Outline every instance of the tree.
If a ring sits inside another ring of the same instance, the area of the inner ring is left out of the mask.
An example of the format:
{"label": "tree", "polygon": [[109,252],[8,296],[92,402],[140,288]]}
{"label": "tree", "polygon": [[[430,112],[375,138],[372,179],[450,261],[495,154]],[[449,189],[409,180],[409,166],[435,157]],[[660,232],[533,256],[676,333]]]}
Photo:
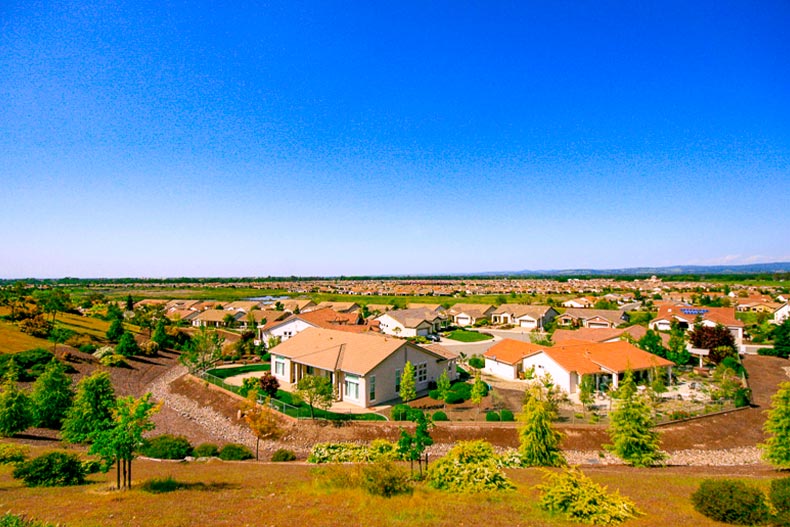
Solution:
{"label": "tree", "polygon": [[[689,340],[694,347],[711,350],[708,359],[716,365],[727,356],[737,354],[735,344],[735,340],[732,334],[725,326],[718,324],[714,327],[697,324],[689,334]],[[730,351],[718,348],[729,348]]]}
{"label": "tree", "polygon": [[134,300],[131,294],[129,294],[126,299],[125,302],[125,307],[126,311],[134,311]]}
{"label": "tree", "polygon": [[189,369],[190,373],[204,371],[220,360],[222,352],[222,339],[218,333],[214,330],[210,331],[203,325],[192,338],[190,349],[183,351],[178,360]]}
{"label": "tree", "polygon": [[790,382],[783,382],[777,391],[772,397],[771,407],[768,412],[768,416],[763,428],[767,436],[767,440],[759,446],[763,449],[763,459],[780,469],[790,469]]}
{"label": "tree", "polygon": [[306,375],[299,380],[297,384],[296,395],[310,406],[311,419],[314,419],[314,406],[326,410],[330,408],[334,399],[334,394],[332,384],[329,378],[324,376]]}
{"label": "tree", "polygon": [[265,395],[269,397],[275,397],[280,387],[279,382],[270,372],[265,372],[259,379],[259,388],[261,392]]}
{"label": "tree", "polygon": [[147,331],[150,338],[153,329],[158,321],[165,317],[164,305],[160,304],[149,304],[140,306],[135,311],[132,321],[134,323]]}
{"label": "tree", "polygon": [[59,327],[53,327],[49,334],[48,339],[53,342],[53,354],[57,353],[57,344],[65,342],[74,335],[74,332],[68,329]]}
{"label": "tree", "polygon": [[34,415],[32,409],[32,405],[28,396],[19,387],[17,383],[18,376],[18,372],[15,366],[10,366],[6,375],[5,380],[0,391],[0,436],[11,436],[18,432],[23,431],[34,424]]}
{"label": "tree", "polygon": [[401,378],[399,395],[402,401],[406,402],[416,398],[416,380],[414,367],[408,360],[404,366]]}
{"label": "tree", "polygon": [[669,348],[666,358],[678,365],[686,365],[691,360],[691,356],[686,347],[687,338],[685,330],[679,326],[676,321],[672,321],[670,333]]}
{"label": "tree", "polygon": [[593,404],[594,400],[593,396],[596,388],[595,379],[592,375],[583,375],[581,381],[579,395],[579,399],[586,410]]}
{"label": "tree", "polygon": [[478,415],[480,411],[480,405],[483,399],[487,392],[487,387],[485,383],[482,379],[478,370],[475,373],[475,379],[471,390],[470,397],[470,401],[474,404],[478,406]]}
{"label": "tree", "polygon": [[790,357],[790,318],[785,320],[773,330],[772,334],[774,342],[774,355],[785,358]]}
{"label": "tree", "polygon": [[444,401],[450,392],[451,388],[451,382],[448,375],[445,369],[442,373],[437,380],[437,391],[439,392],[439,396],[442,401]]}
{"label": "tree", "polygon": [[66,311],[71,306],[71,298],[68,292],[60,288],[47,289],[39,292],[36,296],[37,302],[41,307],[45,313],[51,313],[52,317],[51,324],[55,325],[56,316],[58,312]]}
{"label": "tree", "polygon": [[112,410],[111,422],[105,427],[89,435],[89,439],[92,443],[89,453],[99,455],[105,463],[103,469],[107,470],[114,462],[116,465],[116,480],[117,488],[132,489],[132,462],[135,450],[143,444],[143,433],[154,429],[155,425],[151,419],[152,415],[158,411],[160,407],[151,401],[151,393],[147,393],[138,399],[131,396],[118,398]]}
{"label": "tree", "polygon": [[120,308],[116,303],[109,303],[107,307],[106,313],[104,319],[107,320],[118,320],[123,321],[123,312]]}
{"label": "tree", "polygon": [[115,349],[116,353],[125,357],[131,357],[140,354],[140,349],[132,333],[127,330],[121,337]]}
{"label": "tree", "polygon": [[165,349],[171,347],[171,338],[167,332],[165,319],[162,318],[157,321],[156,326],[152,334],[151,339],[153,341],[158,345],[160,349]]}
{"label": "tree", "polygon": [[409,434],[405,429],[401,428],[400,433],[400,437],[397,446],[397,450],[401,457],[410,461],[412,475],[413,473],[414,460],[418,462],[419,473],[422,477],[423,459],[423,454],[427,446],[433,445],[433,441],[430,435],[429,430],[431,423],[424,413],[420,412],[417,416],[416,423],[416,427],[414,435]]}
{"label": "tree", "polygon": [[618,401],[615,409],[610,415],[609,435],[612,442],[604,447],[628,464],[639,467],[645,467],[659,464],[665,459],[665,455],[659,450],[660,444],[659,435],[653,428],[653,422],[651,410],[649,405],[642,396],[638,395],[632,372],[628,370],[616,393]]}
{"label": "tree", "polygon": [[120,318],[114,318],[109,328],[106,333],[106,338],[112,342],[118,342],[125,332],[122,319]]}
{"label": "tree", "polygon": [[259,460],[259,446],[260,440],[275,440],[282,436],[283,431],[275,413],[270,406],[271,397],[267,397],[263,405],[258,403],[258,390],[250,390],[247,397],[242,406],[245,420],[256,437],[256,449],[255,458]]}
{"label": "tree", "polygon": [[519,420],[523,423],[519,428],[519,435],[520,441],[519,452],[522,466],[548,466],[557,467],[566,465],[566,461],[559,447],[562,436],[558,431],[554,430],[551,424],[554,414],[544,391],[539,384],[532,384],[526,397]]}
{"label": "tree", "polygon": [[66,373],[65,367],[59,360],[52,360],[47,366],[45,370],[34,382],[30,398],[32,403],[36,426],[54,429],[59,429],[74,398],[74,392],[72,388],[72,380]]}
{"label": "tree", "polygon": [[647,330],[646,334],[640,339],[637,344],[639,348],[646,352],[651,353],[660,357],[665,358],[667,357],[668,350],[663,346],[660,334],[652,330]]}
{"label": "tree", "polygon": [[223,324],[228,328],[234,328],[236,325],[237,321],[235,315],[232,313],[227,313],[223,318]]}
{"label": "tree", "polygon": [[113,411],[115,407],[115,394],[109,374],[104,371],[97,371],[93,374],[81,380],[78,384],[76,394],[72,405],[67,412],[63,422],[62,433],[63,440],[70,443],[79,443],[89,441],[91,434],[112,427]]}

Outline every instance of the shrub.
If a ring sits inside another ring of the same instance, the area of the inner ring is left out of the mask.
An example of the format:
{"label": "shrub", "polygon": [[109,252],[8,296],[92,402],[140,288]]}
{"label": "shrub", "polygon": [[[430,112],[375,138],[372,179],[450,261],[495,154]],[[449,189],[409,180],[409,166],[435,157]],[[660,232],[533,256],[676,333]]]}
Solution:
{"label": "shrub", "polygon": [[219,454],[220,459],[227,461],[239,461],[252,459],[254,456],[250,450],[244,445],[233,443],[226,444],[220,451]]}
{"label": "shrub", "polygon": [[445,412],[441,411],[436,412],[432,414],[432,419],[434,422],[447,421],[448,421],[448,418]]}
{"label": "shrub", "polygon": [[20,463],[26,460],[30,450],[25,446],[6,443],[2,443],[0,446],[0,464],[5,464]]}
{"label": "shrub", "polygon": [[472,385],[468,383],[464,382],[458,382],[451,385],[450,392],[461,395],[464,399],[468,399],[471,397],[471,393]]}
{"label": "shrub", "polygon": [[156,494],[170,492],[177,490],[181,487],[181,484],[175,480],[171,475],[164,478],[155,478],[145,481],[140,487],[143,491]]}
{"label": "shrub", "polygon": [[389,497],[400,494],[412,494],[413,488],[410,473],[403,467],[394,464],[390,462],[378,462],[362,467],[360,477],[360,484],[363,490],[372,495],[385,497]]}
{"label": "shrub", "polygon": [[279,449],[274,452],[271,458],[271,461],[276,462],[285,462],[292,461],[296,460],[296,456],[294,452],[290,450],[286,449]]}
{"label": "shrub", "polygon": [[491,422],[497,422],[501,421],[500,416],[497,412],[493,411],[490,411],[486,413],[486,421]]}
{"label": "shrub", "polygon": [[183,459],[192,454],[192,447],[188,440],[182,436],[175,436],[168,434],[163,434],[144,441],[143,445],[138,451],[145,456],[158,459]]}
{"label": "shrub", "polygon": [[318,464],[325,463],[366,462],[368,459],[368,448],[362,445],[351,443],[320,443],[313,446],[307,460],[308,462]]}
{"label": "shrub", "polygon": [[514,421],[514,415],[512,411],[505,409],[504,409],[500,411],[500,415],[501,421],[506,422],[510,422]]}
{"label": "shrub", "polygon": [[724,480],[705,480],[691,497],[692,504],[697,511],[710,518],[721,522],[740,525],[754,525],[768,522],[770,512],[763,492],[738,480]]}
{"label": "shrub", "polygon": [[0,517],[0,527],[56,527],[52,524],[45,524],[35,520],[25,518],[25,517],[16,515],[9,513],[7,513]]}
{"label": "shrub", "polygon": [[76,454],[56,451],[35,458],[17,465],[13,472],[13,478],[22,479],[25,485],[30,487],[37,486],[63,486],[84,484],[85,480],[84,466]]}
{"label": "shrub", "polygon": [[736,390],[734,396],[734,404],[736,408],[745,407],[751,405],[751,391],[749,388],[741,387]]}
{"label": "shrub", "polygon": [[408,420],[408,414],[410,410],[409,406],[405,404],[398,404],[392,407],[391,416],[392,420],[397,421],[403,421]]}
{"label": "shrub", "polygon": [[457,443],[446,455],[431,465],[427,473],[428,485],[434,488],[451,492],[477,492],[495,490],[506,490],[515,488],[501,471],[498,464],[498,459],[490,444],[484,441],[463,441]]}
{"label": "shrub", "polygon": [[770,495],[769,493],[771,503],[778,512],[790,512],[790,477],[771,480],[770,491]]}
{"label": "shrub", "polygon": [[194,448],[192,456],[199,458],[212,457],[217,457],[219,454],[219,449],[217,445],[210,443],[203,443]]}
{"label": "shrub", "polygon": [[465,399],[461,394],[454,392],[450,392],[447,396],[445,400],[446,404],[457,404],[461,403],[465,401]]}
{"label": "shrub", "polygon": [[570,521],[599,525],[609,525],[618,524],[642,514],[633,503],[616,492],[611,494],[603,487],[592,481],[576,468],[570,468],[557,473],[545,471],[546,478],[548,482],[537,487],[542,493],[540,501],[541,508],[550,512],[564,514]]}
{"label": "shrub", "polygon": [[407,419],[410,421],[414,422],[418,422],[424,415],[424,411],[420,409],[412,408],[410,408],[407,414]]}
{"label": "shrub", "polygon": [[243,379],[241,387],[239,389],[239,394],[244,397],[248,397],[247,396],[251,390],[256,390],[260,387],[258,379],[254,377],[248,377]]}
{"label": "shrub", "polygon": [[91,474],[96,474],[103,471],[103,466],[101,462],[97,460],[89,460],[82,463],[84,472],[86,475]]}
{"label": "shrub", "polygon": [[398,448],[396,443],[383,439],[376,439],[371,442],[367,449],[367,459],[372,462],[381,461],[393,461],[399,459]]}
{"label": "shrub", "polygon": [[428,394],[430,398],[440,401],[441,399],[441,394],[439,390],[437,389],[431,389]]}

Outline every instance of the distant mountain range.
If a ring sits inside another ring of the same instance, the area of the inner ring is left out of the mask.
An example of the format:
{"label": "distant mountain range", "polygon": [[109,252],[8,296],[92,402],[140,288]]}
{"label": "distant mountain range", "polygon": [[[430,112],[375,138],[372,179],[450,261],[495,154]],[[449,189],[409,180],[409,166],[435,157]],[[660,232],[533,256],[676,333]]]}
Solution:
{"label": "distant mountain range", "polygon": [[552,270],[526,270],[507,272],[499,272],[481,273],[484,276],[602,276],[623,275],[627,276],[642,275],[715,275],[738,274],[759,274],[786,273],[790,272],[790,262],[777,262],[773,263],[760,263],[740,265],[682,265],[659,267],[640,267],[609,269],[574,269]]}

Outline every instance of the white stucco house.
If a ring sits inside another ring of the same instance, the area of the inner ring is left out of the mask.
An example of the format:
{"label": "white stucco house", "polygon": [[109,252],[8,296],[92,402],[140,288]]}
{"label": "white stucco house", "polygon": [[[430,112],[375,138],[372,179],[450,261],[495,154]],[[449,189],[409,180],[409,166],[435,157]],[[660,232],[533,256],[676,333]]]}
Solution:
{"label": "white stucco house", "polygon": [[369,331],[370,327],[363,324],[364,320],[358,313],[338,313],[328,307],[289,316],[283,320],[271,321],[264,325],[258,327],[260,340],[266,342],[273,336],[283,342],[289,339],[308,328],[329,328],[355,332]]}
{"label": "white stucco house", "polygon": [[720,324],[726,327],[733,335],[738,351],[743,352],[743,345],[744,323],[735,317],[735,307],[701,307],[680,303],[665,303],[660,305],[656,318],[650,321],[649,328],[660,331],[670,331],[673,320],[679,327],[687,331],[693,328],[698,322],[704,326],[713,327]]}
{"label": "white stucco house", "polygon": [[530,330],[541,330],[559,314],[553,307],[548,306],[513,304],[501,304],[491,315],[491,320],[493,324],[508,324]]}
{"label": "white stucco house", "polygon": [[443,324],[445,318],[439,314],[429,309],[421,308],[413,308],[415,309],[392,310],[385,313],[375,319],[379,324],[380,331],[385,334],[403,337],[427,336],[439,332]]}
{"label": "white stucco house", "polygon": [[457,326],[464,327],[474,325],[478,320],[490,318],[495,309],[493,305],[473,304],[459,304],[452,305],[452,307],[446,311],[452,318],[453,323]]}

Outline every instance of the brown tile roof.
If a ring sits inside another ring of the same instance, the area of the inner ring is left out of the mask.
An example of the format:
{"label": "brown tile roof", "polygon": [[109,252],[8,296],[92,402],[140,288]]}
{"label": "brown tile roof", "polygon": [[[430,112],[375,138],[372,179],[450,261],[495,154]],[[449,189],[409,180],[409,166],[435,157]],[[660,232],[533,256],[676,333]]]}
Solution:
{"label": "brown tile roof", "polygon": [[488,349],[482,356],[507,364],[516,364],[525,357],[545,349],[546,347],[533,344],[512,339],[503,339]]}
{"label": "brown tile roof", "polygon": [[493,312],[494,306],[482,304],[463,304],[459,303],[452,306],[447,312],[453,315],[456,315],[461,313],[465,313],[473,316],[476,318],[480,318],[487,317],[489,312]]}
{"label": "brown tile roof", "polygon": [[431,323],[438,318],[440,318],[438,314],[426,308],[414,309],[393,310],[383,314],[392,318],[401,323],[404,327],[411,328],[415,328],[424,322]]}
{"label": "brown tile roof", "polygon": [[689,325],[693,325],[698,316],[704,320],[730,327],[743,327],[744,323],[735,317],[735,307],[708,307],[692,306],[680,303],[661,303],[655,320],[661,319],[668,320],[674,318],[686,321]]}
{"label": "brown tile roof", "polygon": [[519,318],[525,315],[527,315],[534,319],[538,319],[544,316],[551,307],[549,306],[519,304],[502,304],[491,314],[502,314],[509,313],[515,318]]}
{"label": "brown tile roof", "polygon": [[420,347],[427,349],[444,358],[449,360],[458,358],[459,354],[448,349],[441,345],[436,343],[430,344],[424,344]]}
{"label": "brown tile roof", "polygon": [[213,309],[209,309],[198,313],[192,320],[206,321],[215,322],[222,322],[226,316],[230,314],[232,316],[238,320],[237,315],[242,315],[241,313],[229,311]]}
{"label": "brown tile roof", "polygon": [[571,317],[583,320],[588,320],[597,317],[599,317],[609,321],[616,325],[624,323],[624,321],[622,317],[624,312],[620,310],[589,309],[583,308],[567,308],[565,312],[562,316],[571,316]]}
{"label": "brown tile roof", "polygon": [[337,302],[325,301],[320,303],[316,306],[316,310],[321,309],[329,308],[339,312],[347,312],[354,311],[359,309],[359,305],[354,302]]}
{"label": "brown tile roof", "polygon": [[625,328],[580,328],[577,330],[557,329],[552,336],[552,340],[556,343],[561,343],[570,340],[596,342],[602,342],[628,334],[635,339],[639,340],[645,335],[647,330],[642,326],[636,325]]}
{"label": "brown tile roof", "polygon": [[[298,314],[291,315],[282,320],[268,321],[263,330],[268,330],[273,327],[298,318],[316,327],[336,329],[342,329],[358,327],[367,328],[367,326],[357,324],[361,318],[358,313],[340,313],[328,308],[325,308]],[[368,329],[363,329],[362,332]]]}
{"label": "brown tile roof", "polygon": [[260,307],[261,307],[261,303],[257,301],[235,301],[230,303],[223,305],[223,308],[228,311],[232,310],[236,310],[248,312]]}

